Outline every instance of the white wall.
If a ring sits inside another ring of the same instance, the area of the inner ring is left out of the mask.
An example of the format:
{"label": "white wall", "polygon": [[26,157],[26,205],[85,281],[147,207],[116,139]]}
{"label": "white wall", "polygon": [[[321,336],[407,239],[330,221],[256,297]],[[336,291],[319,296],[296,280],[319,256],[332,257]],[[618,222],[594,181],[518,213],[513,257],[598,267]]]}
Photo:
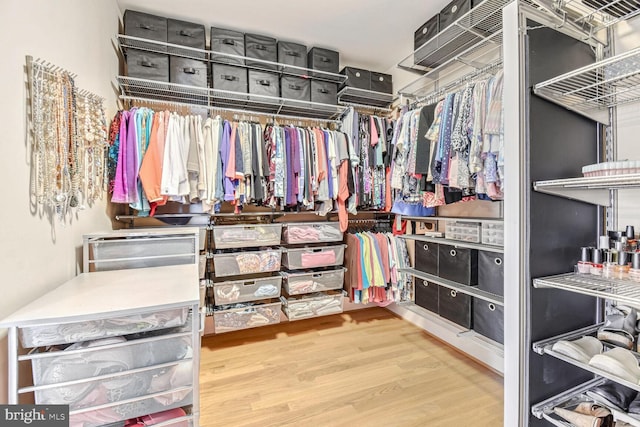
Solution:
{"label": "white wall", "polygon": [[[55,223],[53,228],[47,218],[31,214],[29,194],[29,152],[26,145],[25,104],[26,92],[25,55],[39,57],[77,74],[76,85],[106,98],[107,120],[116,112],[116,97],[111,85],[118,71],[118,59],[112,44],[118,29],[119,12],[114,0],[0,0],[0,31],[2,66],[0,70],[1,93],[0,112],[2,119],[2,153],[0,157],[0,179],[3,189],[3,206],[0,210],[0,279],[2,294],[0,301],[0,320],[36,297],[76,275],[79,271],[82,237],[84,233],[111,229],[105,199],[92,208],[80,212],[65,226]],[[0,339],[0,402],[6,402],[6,339]]]}

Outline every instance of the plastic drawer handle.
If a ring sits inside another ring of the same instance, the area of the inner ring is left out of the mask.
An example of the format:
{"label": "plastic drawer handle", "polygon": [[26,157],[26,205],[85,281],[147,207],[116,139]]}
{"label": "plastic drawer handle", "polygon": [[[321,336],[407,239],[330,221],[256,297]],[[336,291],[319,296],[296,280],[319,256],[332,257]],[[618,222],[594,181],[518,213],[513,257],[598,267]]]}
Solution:
{"label": "plastic drawer handle", "polygon": [[314,278],[319,278],[323,277],[323,274],[321,273],[316,273],[311,276]]}
{"label": "plastic drawer handle", "polygon": [[256,285],[256,281],[247,281],[242,283],[244,284],[242,285],[247,286],[254,286]]}
{"label": "plastic drawer handle", "polygon": [[495,304],[491,303],[489,303],[488,307],[490,311],[495,311],[496,309],[496,308]]}
{"label": "plastic drawer handle", "polygon": [[150,68],[154,68],[156,67],[155,64],[152,63],[148,61],[141,61],[139,64],[144,67]]}
{"label": "plastic drawer handle", "polygon": [[495,264],[499,266],[501,265],[503,261],[502,260],[501,258],[495,258],[494,261]]}
{"label": "plastic drawer handle", "polygon": [[319,61],[326,63],[332,62],[331,61],[331,59],[327,57],[323,56],[322,56],[318,58],[321,60]]}
{"label": "plastic drawer handle", "polygon": [[196,74],[197,72],[195,68],[185,68],[183,69],[184,73],[191,74]]}
{"label": "plastic drawer handle", "polygon": [[184,30],[181,30],[178,34],[181,36],[190,37],[194,37],[194,35]]}
{"label": "plastic drawer handle", "polygon": [[425,244],[424,243],[423,248],[426,252],[427,251],[429,250],[429,245]]}
{"label": "plastic drawer handle", "polygon": [[236,76],[230,75],[222,75],[221,78],[227,81],[235,81],[240,79]]}
{"label": "plastic drawer handle", "polygon": [[457,253],[455,249],[451,249],[450,251],[450,255],[453,257],[455,257]]}
{"label": "plastic drawer handle", "polygon": [[329,90],[322,88],[318,89],[318,92],[324,94],[328,94],[329,92]]}
{"label": "plastic drawer handle", "polygon": [[265,45],[257,44],[255,46],[254,44],[254,49],[264,51],[268,50],[267,49],[267,47]]}
{"label": "plastic drawer handle", "polygon": [[232,45],[232,46],[236,44],[235,40],[229,39],[223,39],[222,42],[223,44],[228,45]]}
{"label": "plastic drawer handle", "polygon": [[455,298],[457,296],[457,292],[455,290],[451,290],[450,293],[451,297]]}
{"label": "plastic drawer handle", "polygon": [[300,53],[295,51],[287,51],[284,53],[288,56],[299,57],[300,55]]}
{"label": "plastic drawer handle", "polygon": [[154,29],[154,27],[150,25],[146,24],[140,24],[139,23],[138,28],[146,30],[150,30],[153,31]]}
{"label": "plastic drawer handle", "polygon": [[300,90],[302,89],[301,86],[292,84],[290,84],[289,87],[291,90]]}
{"label": "plastic drawer handle", "polygon": [[259,85],[266,86],[270,86],[271,84],[272,83],[268,80],[263,79],[261,80],[257,80],[257,82]]}

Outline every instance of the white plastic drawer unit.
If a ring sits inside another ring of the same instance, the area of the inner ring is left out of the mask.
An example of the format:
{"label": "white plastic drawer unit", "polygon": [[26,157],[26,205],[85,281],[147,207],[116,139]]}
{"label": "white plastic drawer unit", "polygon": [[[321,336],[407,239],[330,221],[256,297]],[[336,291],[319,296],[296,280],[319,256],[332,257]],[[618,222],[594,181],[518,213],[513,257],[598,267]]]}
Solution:
{"label": "white plastic drawer unit", "polygon": [[89,272],[104,271],[188,264],[197,264],[199,260],[200,241],[201,229],[192,227],[190,228],[164,228],[152,229],[120,230],[107,233],[97,233],[83,236],[83,272]]}
{"label": "white plastic drawer unit", "polygon": [[284,249],[282,262],[285,267],[290,270],[297,270],[321,267],[334,266],[342,265],[344,258],[344,251],[345,245],[335,245],[333,246],[307,247],[301,248],[292,248]]}
{"label": "white plastic drawer unit", "polygon": [[289,295],[297,295],[315,292],[339,289],[343,289],[344,276],[345,268],[338,268],[340,269],[312,272],[281,272],[283,279],[283,287],[285,292]]}
{"label": "white plastic drawer unit", "polygon": [[215,308],[213,313],[214,321],[214,330],[215,334],[275,324],[280,323],[281,303],[279,300],[271,300],[264,303],[250,303],[227,306],[222,306]]}
{"label": "white plastic drawer unit", "polygon": [[343,234],[340,230],[339,222],[311,222],[309,223],[290,223],[285,225],[284,232],[284,243],[291,244],[315,243],[330,242],[337,242],[343,240]]}
{"label": "white plastic drawer unit", "polygon": [[448,239],[464,241],[468,242],[479,243],[481,239],[480,231],[481,227],[480,223],[476,222],[448,221],[446,221],[445,230],[445,237]]}
{"label": "white plastic drawer unit", "polygon": [[213,254],[214,270],[215,277],[220,277],[268,272],[272,272],[280,270],[282,251],[279,249],[268,249],[227,253]]}
{"label": "white plastic drawer unit", "polygon": [[20,340],[24,348],[63,344],[97,339],[183,326],[189,317],[189,310],[186,306],[182,308],[170,309],[106,319],[33,326],[26,326],[20,329]]}
{"label": "white plastic drawer unit", "polygon": [[503,224],[485,223],[482,227],[482,243],[485,244],[502,246],[504,243],[504,228]]}
{"label": "white plastic drawer unit", "polygon": [[214,301],[216,305],[231,304],[235,303],[277,298],[281,295],[282,276],[274,276],[270,277],[233,281],[213,282],[214,294]]}
{"label": "white plastic drawer unit", "polygon": [[214,226],[213,231],[214,244],[216,249],[255,247],[280,245],[281,241],[282,228],[282,224],[260,224],[256,225]]}
{"label": "white plastic drawer unit", "polygon": [[317,293],[298,297],[282,298],[283,310],[290,321],[334,314],[338,314],[343,312],[343,291],[329,291],[325,293]]}

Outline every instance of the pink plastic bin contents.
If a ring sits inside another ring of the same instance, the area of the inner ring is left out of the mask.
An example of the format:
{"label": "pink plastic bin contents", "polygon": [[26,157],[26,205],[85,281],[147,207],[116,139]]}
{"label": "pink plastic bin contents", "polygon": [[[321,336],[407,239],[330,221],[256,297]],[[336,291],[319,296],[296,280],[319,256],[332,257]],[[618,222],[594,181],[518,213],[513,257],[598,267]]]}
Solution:
{"label": "pink plastic bin contents", "polygon": [[[125,427],[140,427],[151,426],[172,420],[178,418],[186,416],[186,412],[181,407],[140,417],[134,420],[129,420],[125,423]],[[175,424],[171,424],[171,427],[188,427],[189,423],[188,421],[184,421]]]}

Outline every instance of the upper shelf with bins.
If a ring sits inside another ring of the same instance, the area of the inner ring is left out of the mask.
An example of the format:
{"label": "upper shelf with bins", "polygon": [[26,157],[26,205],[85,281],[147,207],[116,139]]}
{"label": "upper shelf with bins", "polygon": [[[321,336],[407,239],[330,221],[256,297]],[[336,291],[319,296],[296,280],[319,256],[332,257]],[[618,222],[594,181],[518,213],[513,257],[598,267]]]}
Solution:
{"label": "upper shelf with bins", "polygon": [[640,101],[640,47],[603,60],[540,83],[534,86],[534,93],[568,109],[604,124],[610,124],[607,108]]}
{"label": "upper shelf with bins", "polygon": [[541,181],[534,182],[533,186],[535,191],[554,195],[608,207],[610,203],[609,194],[611,190],[629,189],[640,188],[640,174],[634,173],[634,174],[573,178]]}

